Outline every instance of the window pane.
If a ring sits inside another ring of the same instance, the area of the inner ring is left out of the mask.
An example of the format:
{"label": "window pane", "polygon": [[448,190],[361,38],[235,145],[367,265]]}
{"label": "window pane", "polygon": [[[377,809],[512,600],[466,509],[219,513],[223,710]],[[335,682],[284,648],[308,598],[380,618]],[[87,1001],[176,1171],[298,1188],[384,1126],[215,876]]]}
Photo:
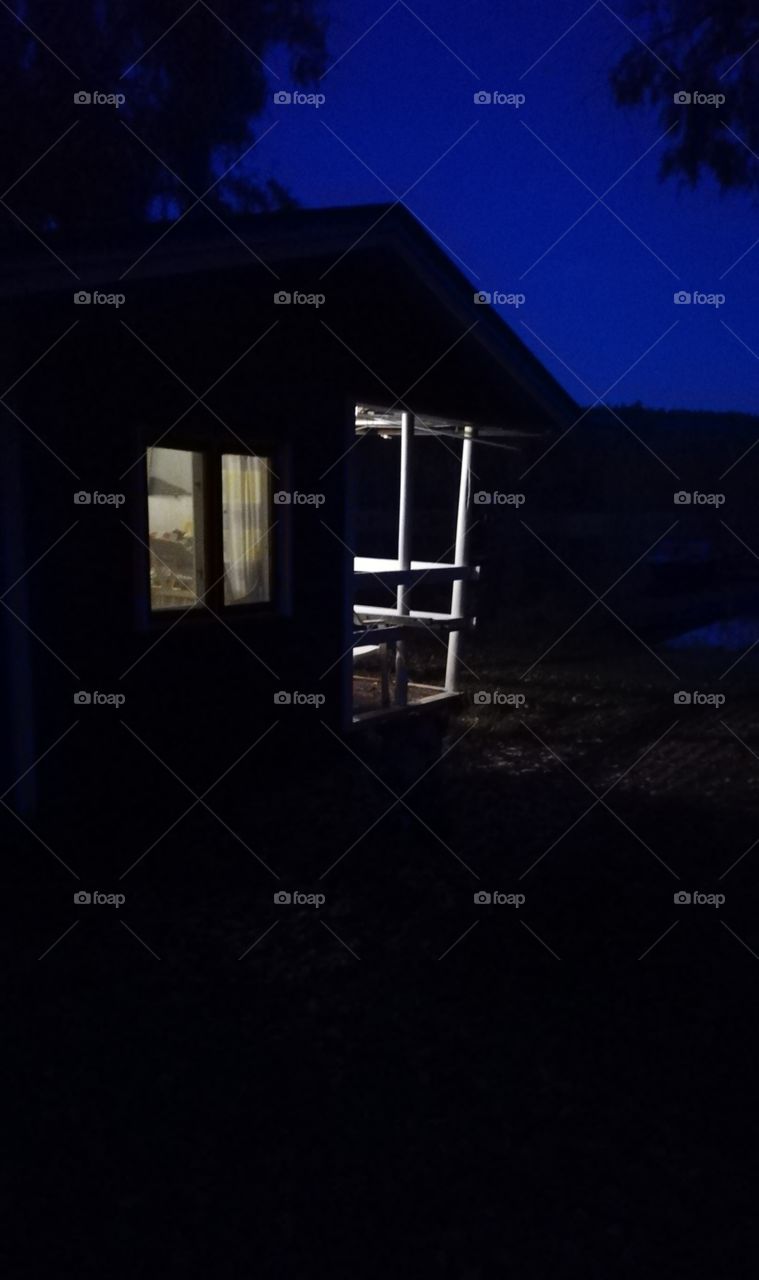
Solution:
{"label": "window pane", "polygon": [[197,604],[205,590],[203,544],[203,482],[202,453],[166,448],[154,447],[147,450],[151,607],[155,610],[190,607]]}
{"label": "window pane", "polygon": [[224,561],[224,600],[227,605],[270,601],[270,553],[271,473],[266,460],[248,455],[224,454],[222,458],[223,551]]}

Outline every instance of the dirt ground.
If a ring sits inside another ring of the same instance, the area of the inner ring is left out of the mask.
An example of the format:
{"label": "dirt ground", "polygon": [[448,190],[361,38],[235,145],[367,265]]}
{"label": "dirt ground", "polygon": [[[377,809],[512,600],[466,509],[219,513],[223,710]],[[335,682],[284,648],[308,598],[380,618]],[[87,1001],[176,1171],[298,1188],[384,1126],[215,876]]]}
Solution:
{"label": "dirt ground", "polygon": [[[423,1275],[482,1280],[516,1267],[521,1276],[750,1275],[753,1269],[743,1227],[751,1223],[754,1196],[730,1146],[746,1147],[754,1123],[738,1103],[752,1067],[747,1017],[757,979],[759,831],[759,701],[753,655],[720,680],[732,658],[718,652],[673,655],[619,642],[601,654],[554,652],[524,676],[537,654],[534,643],[505,663],[484,646],[468,645],[466,687],[457,712],[437,740],[429,723],[332,742],[309,774],[220,790],[211,813],[196,806],[120,882],[126,902],[76,919],[67,875],[33,836],[9,819],[6,833],[14,907],[7,937],[7,1011],[22,1027],[7,1049],[28,1085],[33,1108],[13,1165],[16,1186],[35,1184],[40,1220],[22,1227],[30,1254],[46,1254],[56,1276],[96,1269],[102,1234],[131,1276],[206,1274],[277,1277]],[[105,850],[83,821],[62,846],[79,850],[83,879],[109,891],[135,837],[114,831]],[[680,690],[725,694],[724,706],[674,703]],[[725,896],[722,905],[673,902],[680,891]],[[281,891],[324,896],[324,903],[274,903]],[[68,1194],[70,1185],[94,1171],[94,1190],[86,1199]],[[511,894],[512,901],[475,904],[477,892]],[[694,1214],[711,1223],[708,1242],[692,1233]],[[176,789],[173,818],[187,809],[188,797]]]}

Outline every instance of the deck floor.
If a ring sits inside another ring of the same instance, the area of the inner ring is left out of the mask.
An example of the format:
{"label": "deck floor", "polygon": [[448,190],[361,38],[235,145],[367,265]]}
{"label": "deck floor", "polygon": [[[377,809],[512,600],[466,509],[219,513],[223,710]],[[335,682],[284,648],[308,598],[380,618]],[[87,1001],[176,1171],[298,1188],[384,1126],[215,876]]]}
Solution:
{"label": "deck floor", "polygon": [[[353,682],[353,707],[354,713],[381,709],[381,683],[379,675],[371,673],[354,673]],[[419,701],[433,693],[441,690],[441,686],[427,686],[409,684],[408,689],[408,702],[412,704]],[[390,692],[391,706],[394,699],[395,681],[391,677],[390,684]]]}

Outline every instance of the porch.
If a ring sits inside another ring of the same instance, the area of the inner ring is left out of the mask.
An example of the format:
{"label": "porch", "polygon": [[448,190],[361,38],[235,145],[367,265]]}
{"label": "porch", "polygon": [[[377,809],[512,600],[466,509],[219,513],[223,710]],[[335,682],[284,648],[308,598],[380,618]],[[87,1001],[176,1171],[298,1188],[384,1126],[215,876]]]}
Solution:
{"label": "porch", "polygon": [[[458,697],[461,632],[475,625],[466,586],[480,577],[479,567],[470,563],[471,464],[473,444],[481,438],[495,447],[515,448],[499,438],[512,433],[497,427],[478,427],[471,423],[413,414],[409,411],[356,406],[356,434],[374,433],[400,444],[397,549],[393,557],[353,556],[353,724],[376,720],[453,701]],[[453,560],[412,560],[414,529],[414,473],[417,462],[416,445],[419,438],[454,440],[460,444],[458,499],[451,519]],[[425,635],[435,637],[445,653],[445,673],[436,684],[413,679],[414,642]],[[449,604],[446,610],[411,607],[421,588],[449,592]],[[371,603],[380,595],[382,604]]]}

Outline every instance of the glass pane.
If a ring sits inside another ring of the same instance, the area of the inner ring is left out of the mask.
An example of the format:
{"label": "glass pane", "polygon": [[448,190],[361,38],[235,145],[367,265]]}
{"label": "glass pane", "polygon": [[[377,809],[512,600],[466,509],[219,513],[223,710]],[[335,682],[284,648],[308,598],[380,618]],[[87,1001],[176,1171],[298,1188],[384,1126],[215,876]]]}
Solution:
{"label": "glass pane", "polygon": [[270,600],[270,553],[271,473],[265,459],[248,455],[223,454],[222,461],[223,546],[224,568],[224,600],[226,605],[265,602]]}
{"label": "glass pane", "polygon": [[202,453],[153,446],[147,452],[151,606],[154,610],[186,608],[197,604],[205,591],[203,545],[203,496]]}

